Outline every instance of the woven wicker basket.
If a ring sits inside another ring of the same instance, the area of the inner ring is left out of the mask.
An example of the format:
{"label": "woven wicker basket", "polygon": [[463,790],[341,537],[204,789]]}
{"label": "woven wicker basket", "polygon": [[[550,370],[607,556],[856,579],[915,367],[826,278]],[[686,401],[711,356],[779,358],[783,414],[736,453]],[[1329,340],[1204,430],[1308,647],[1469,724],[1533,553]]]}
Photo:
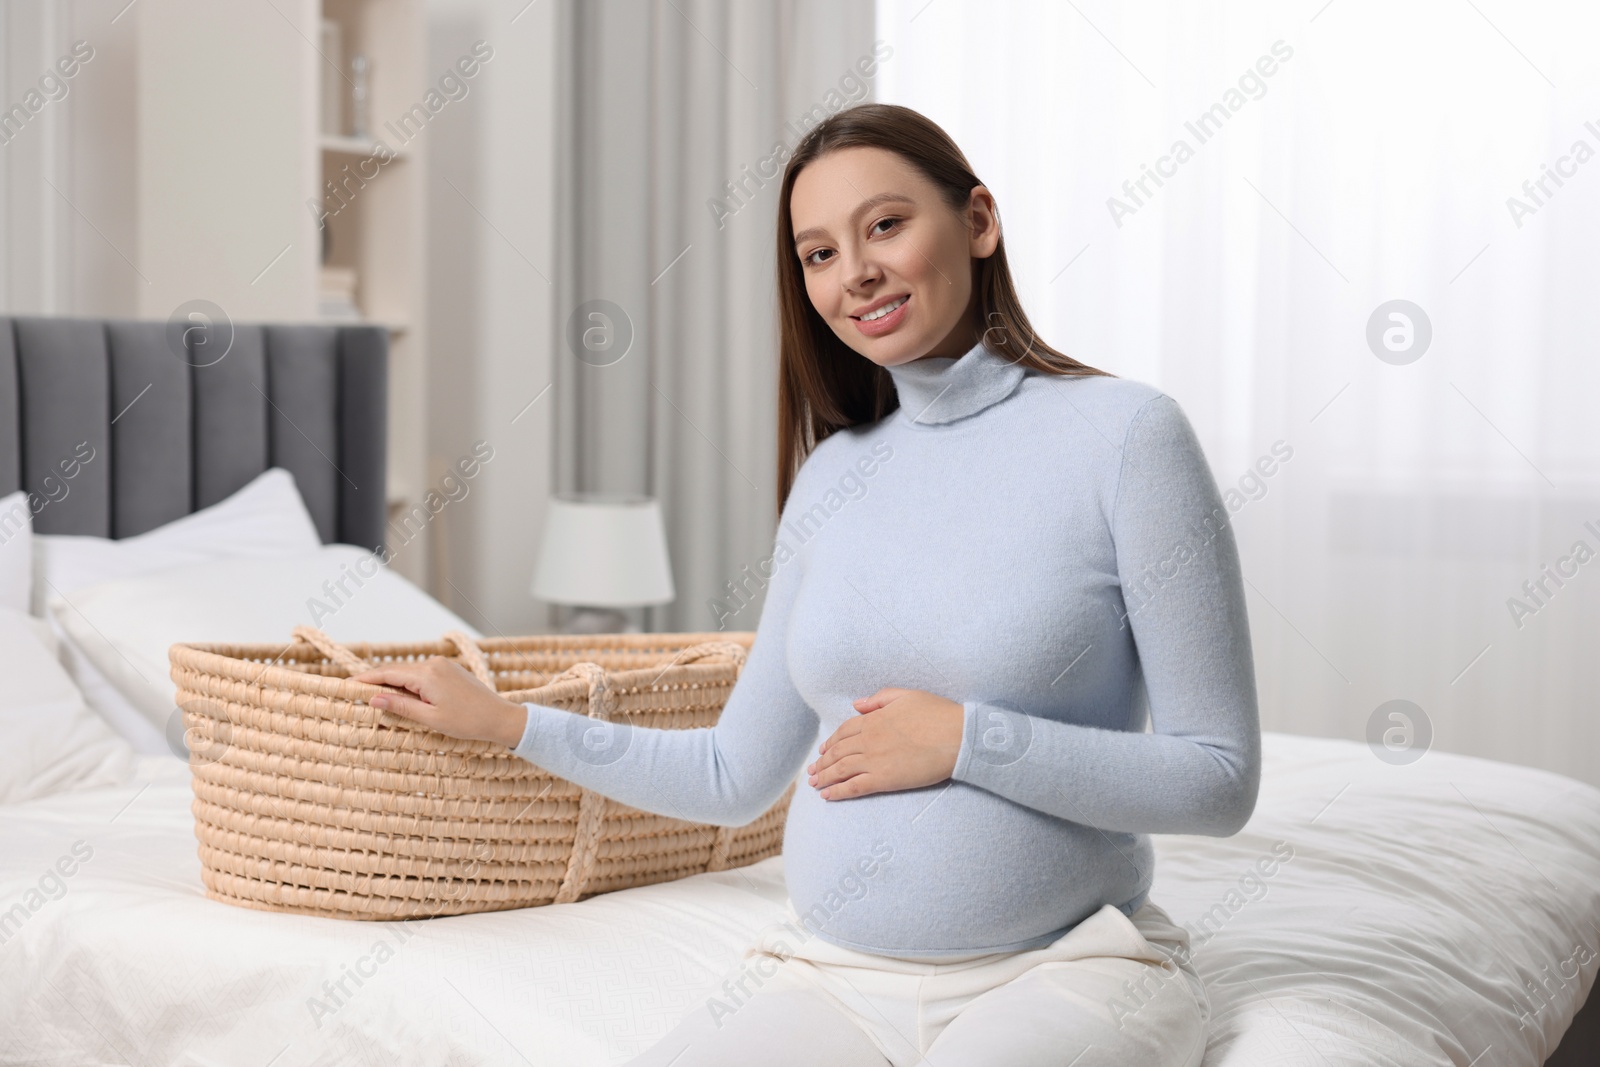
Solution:
{"label": "woven wicker basket", "polygon": [[346,918],[389,920],[507,909],[580,900],[597,894],[751,864],[779,853],[793,784],[765,814],[742,828],[721,827],[641,812],[560,778],[492,743],[453,739],[366,704],[384,688],[347,679],[374,665],[449,655],[515,702],[533,701],[616,723],[683,729],[714,725],[742,667],[752,633],[551,635],[475,640],[456,631],[434,644],[336,644],[318,629],[297,627],[290,645],[175,644],[168,654],[188,740],[203,882],[212,899],[259,909]]}

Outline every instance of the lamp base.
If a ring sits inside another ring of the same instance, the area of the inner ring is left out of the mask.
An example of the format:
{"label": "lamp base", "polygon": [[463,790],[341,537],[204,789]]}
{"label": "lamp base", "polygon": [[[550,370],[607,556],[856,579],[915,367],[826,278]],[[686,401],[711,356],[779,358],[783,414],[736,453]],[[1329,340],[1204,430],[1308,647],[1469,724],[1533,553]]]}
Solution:
{"label": "lamp base", "polygon": [[641,632],[639,625],[633,622],[623,610],[613,608],[577,607],[562,627],[562,633],[577,634],[632,633]]}

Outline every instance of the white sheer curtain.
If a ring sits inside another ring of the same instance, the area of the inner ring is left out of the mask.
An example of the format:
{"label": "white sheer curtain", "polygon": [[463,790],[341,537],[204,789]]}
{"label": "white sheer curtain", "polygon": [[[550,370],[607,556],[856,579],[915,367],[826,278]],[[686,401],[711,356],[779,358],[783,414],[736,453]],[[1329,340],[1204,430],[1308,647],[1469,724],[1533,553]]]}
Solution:
{"label": "white sheer curtain", "polygon": [[[1181,402],[1202,439],[1221,489],[1238,489],[1232,521],[1242,550],[1265,728],[1362,740],[1400,725],[1387,701],[1411,701],[1412,756],[1430,729],[1433,747],[1535,765],[1600,784],[1600,673],[1594,648],[1600,632],[1600,256],[1600,77],[1593,56],[1600,11],[1579,2],[1382,4],[1357,0],[1174,2],[878,0],[878,35],[894,46],[876,97],[925,112],[953,136],[997,199],[1019,289],[1042,336],[1084,361],[1160,387]],[[1429,345],[1392,353],[1368,328],[1375,311],[1394,299],[1418,305],[1432,330]]]}

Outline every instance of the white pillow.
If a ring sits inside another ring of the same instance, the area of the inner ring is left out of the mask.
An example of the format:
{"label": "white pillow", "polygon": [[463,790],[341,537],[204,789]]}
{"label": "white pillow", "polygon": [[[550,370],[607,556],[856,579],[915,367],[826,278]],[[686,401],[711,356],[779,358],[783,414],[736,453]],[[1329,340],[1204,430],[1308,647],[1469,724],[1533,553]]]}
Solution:
{"label": "white pillow", "polygon": [[53,597],[48,609],[68,636],[150,724],[170,738],[182,736],[181,715],[176,706],[168,652],[173,643],[289,643],[294,625],[315,625],[340,642],[432,641],[451,628],[479,637],[478,631],[404,578],[383,566],[375,554],[351,545],[327,545],[313,551],[266,559],[225,560],[159,571],[80,589],[67,600]]}
{"label": "white pillow", "polygon": [[140,755],[185,755],[180,745],[176,746],[141,713],[104,675],[72,639],[60,637],[59,626],[52,615],[50,621],[35,619],[58,645],[58,658],[82,694],[86,704]]}
{"label": "white pillow", "polygon": [[0,606],[0,744],[0,803],[15,803],[65,791],[124,784],[134,769],[134,750],[91,711],[50,648],[38,638],[37,621],[21,611]]}
{"label": "white pillow", "polygon": [[289,471],[274,467],[262,473],[226,499],[144,533],[119,539],[74,535],[36,535],[33,539],[32,611],[42,616],[52,596],[71,596],[77,589],[150,571],[229,558],[258,558],[307,551],[320,547],[321,538]]}
{"label": "white pillow", "polygon": [[32,581],[31,546],[32,541],[30,500],[26,492],[20,490],[0,498],[0,607],[26,612],[30,605],[30,590]]}
{"label": "white pillow", "polygon": [[63,646],[58,632],[48,621],[25,612],[18,612],[25,616],[36,638],[54,656],[60,659]]}

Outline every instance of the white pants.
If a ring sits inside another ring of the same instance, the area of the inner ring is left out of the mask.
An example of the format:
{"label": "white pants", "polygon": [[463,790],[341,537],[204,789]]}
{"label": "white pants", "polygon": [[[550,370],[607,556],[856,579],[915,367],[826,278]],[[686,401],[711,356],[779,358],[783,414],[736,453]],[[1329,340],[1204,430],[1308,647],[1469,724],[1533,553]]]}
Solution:
{"label": "white pants", "polygon": [[1149,900],[1130,917],[1107,904],[1046,947],[1024,951],[914,959],[868,954],[832,945],[803,928],[791,902],[788,927],[768,926],[746,952],[742,974],[628,1067],[814,1067],[1198,1067],[1204,1055],[1211,1008],[1206,992],[1188,957],[1189,934]]}

